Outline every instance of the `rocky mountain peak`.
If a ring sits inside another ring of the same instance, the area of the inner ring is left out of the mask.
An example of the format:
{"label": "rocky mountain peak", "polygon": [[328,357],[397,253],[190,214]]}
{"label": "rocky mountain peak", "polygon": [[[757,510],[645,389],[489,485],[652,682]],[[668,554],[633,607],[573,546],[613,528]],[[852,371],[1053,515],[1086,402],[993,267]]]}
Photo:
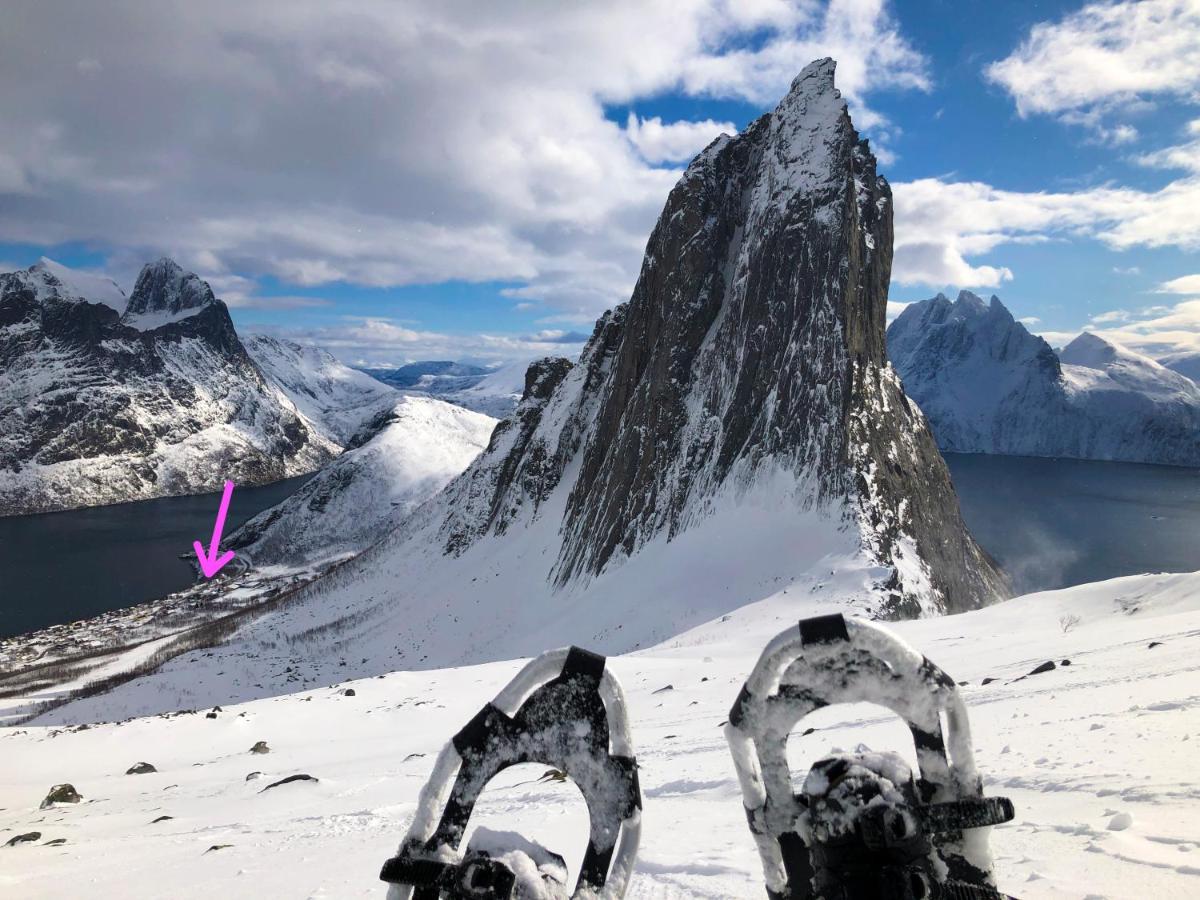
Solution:
{"label": "rocky mountain peak", "polygon": [[183,269],[171,259],[165,257],[143,267],[136,282],[126,310],[126,319],[149,314],[161,314],[165,316],[179,316],[190,311],[197,311],[203,307],[216,301],[210,286],[196,275]]}
{"label": "rocky mountain peak", "polygon": [[[825,510],[834,524],[860,535],[864,550],[894,574],[882,583],[881,610],[894,614],[970,607],[989,602],[1005,590],[1003,578],[965,532],[947,473],[920,414],[907,403],[886,358],[884,328],[892,249],[892,195],[866,142],[858,138],[834,80],[834,61],[820,60],[803,69],[778,107],[735,136],[718,138],[693,161],[671,193],[650,239],[631,300],[602,317],[575,368],[531,369],[526,395],[514,418],[498,426],[488,450],[449,493],[442,536],[449,553],[460,554],[489,533],[500,535],[539,515],[562,515],[552,580],[560,587],[597,577],[651,542],[673,540],[712,515],[714,508],[782,480],[798,518],[814,507]],[[915,545],[919,560],[904,561],[905,547]]]}
{"label": "rocky mountain peak", "polygon": [[1102,368],[1118,356],[1120,350],[1115,344],[1096,334],[1084,331],[1059,352],[1059,356],[1062,362],[1072,365],[1077,365],[1093,368]]}
{"label": "rocky mountain peak", "polygon": [[[954,305],[961,310],[968,312],[979,313],[986,312],[989,304],[976,294],[968,290],[960,290]],[[992,298],[998,303],[998,298]]]}

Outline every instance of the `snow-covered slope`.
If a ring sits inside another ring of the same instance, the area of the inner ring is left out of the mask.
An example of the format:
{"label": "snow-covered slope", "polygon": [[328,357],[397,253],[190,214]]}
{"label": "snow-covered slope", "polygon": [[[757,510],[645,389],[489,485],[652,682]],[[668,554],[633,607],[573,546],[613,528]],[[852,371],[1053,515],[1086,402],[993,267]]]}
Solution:
{"label": "snow-covered slope", "polygon": [[442,489],[454,477],[463,471],[487,444],[497,420],[433,398],[411,396],[398,399],[392,395],[392,407],[369,422],[348,449],[285,501],[253,518],[230,537],[223,547],[236,550],[240,559],[254,567],[317,564],[358,552],[392,530],[412,509]]}
{"label": "snow-covered slope", "polygon": [[[438,751],[519,669],[517,661],[336,683],[341,673],[318,678],[287,644],[260,650],[302,693],[204,712],[97,725],[82,731],[35,725],[1,732],[0,843],[35,830],[41,838],[1,850],[0,893],[32,900],[62,897],[65,885],[86,885],[89,896],[107,899],[383,896],[379,866],[395,852]],[[1200,735],[1197,725],[1196,637],[1200,632],[1199,574],[1133,577],[1020,598],[963,615],[896,623],[896,631],[964,684],[978,763],[988,792],[1013,798],[1018,819],[990,833],[1000,888],[1025,900],[1192,898],[1200,891],[1200,777],[1189,763]],[[644,802],[641,847],[629,896],[638,900],[764,897],[761,870],[721,725],[767,638],[825,605],[807,597],[816,580],[704,625],[664,644],[608,663],[625,686]],[[524,765],[496,777],[477,806],[470,826],[517,831],[563,854],[577,873],[586,839],[587,813],[575,786],[538,781],[545,768]],[[817,730],[791,736],[788,756],[796,773],[833,748],[896,749],[913,759],[912,740],[897,719],[872,706],[833,707],[804,722]],[[138,688],[91,705],[101,718],[118,719],[173,699],[149,679]],[[80,804],[37,809],[51,785],[67,781],[84,796]],[[189,671],[197,684],[217,678],[225,661],[198,657]],[[318,778],[261,792],[264,786],[299,772]],[[1061,664],[1052,671],[1018,680],[1047,659]],[[124,775],[139,760],[156,766],[153,774]],[[247,752],[260,739],[271,747],[265,756]]]}
{"label": "snow-covered slope", "polygon": [[[340,449],[316,432],[281,391],[268,382],[243,349],[225,307],[201,280],[165,259],[144,267],[127,304],[112,283],[44,261],[29,269],[0,276],[0,515],[37,512],[218,489],[224,480],[257,485],[314,470]],[[94,289],[98,303],[82,293]]]}
{"label": "snow-covered slope", "polygon": [[129,299],[120,287],[111,278],[83,271],[72,269],[46,257],[42,257],[30,270],[34,272],[44,273],[57,282],[60,296],[93,303],[100,303],[110,307],[119,314],[124,313]]}
{"label": "snow-covered slope", "polygon": [[1200,386],[1149,358],[1085,332],[1057,355],[1043,339],[1029,333],[994,296],[989,303],[964,290],[953,304],[943,295],[910,306],[888,327],[888,351],[907,392],[927,416],[941,448],[950,451],[1062,457],[1200,466]]}
{"label": "snow-covered slope", "polygon": [[395,390],[361,371],[350,368],[322,349],[262,334],[250,334],[244,341],[247,352],[268,378],[283,391],[304,416],[317,427],[326,438],[341,446],[346,446],[360,429],[382,412],[389,411],[399,397]]}
{"label": "snow-covered slope", "polygon": [[1192,350],[1172,349],[1162,352],[1153,354],[1155,359],[1168,368],[1181,374],[1195,382],[1200,384],[1200,352]]}

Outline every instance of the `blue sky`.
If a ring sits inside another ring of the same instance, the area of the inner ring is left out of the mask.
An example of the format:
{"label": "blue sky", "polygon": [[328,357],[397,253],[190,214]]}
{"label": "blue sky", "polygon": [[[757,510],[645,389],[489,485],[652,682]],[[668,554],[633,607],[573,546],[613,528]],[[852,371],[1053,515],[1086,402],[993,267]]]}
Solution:
{"label": "blue sky", "polygon": [[[486,361],[576,350],[597,314],[628,295],[652,221],[685,161],[724,126],[739,128],[774,105],[794,74],[815,55],[834,54],[856,124],[871,138],[896,193],[897,241],[891,300],[902,303],[961,288],[999,294],[1012,311],[1057,343],[1089,327],[1154,353],[1200,347],[1200,66],[1200,10],[1184,0],[1092,4],[850,0],[540,5],[383,4],[362,0],[355,16],[279,11],[264,20],[237,3],[216,3],[172,17],[133,3],[90,23],[78,11],[68,20],[55,3],[25,5],[0,40],[0,65],[49,72],[30,89],[4,76],[0,110],[9,124],[0,140],[0,263],[24,267],[45,254],[69,265],[107,271],[128,288],[141,262],[165,253],[210,279],[244,330],[269,330],[324,344],[349,361],[382,365],[443,356]],[[25,29],[55,36],[32,50],[20,34]]]}

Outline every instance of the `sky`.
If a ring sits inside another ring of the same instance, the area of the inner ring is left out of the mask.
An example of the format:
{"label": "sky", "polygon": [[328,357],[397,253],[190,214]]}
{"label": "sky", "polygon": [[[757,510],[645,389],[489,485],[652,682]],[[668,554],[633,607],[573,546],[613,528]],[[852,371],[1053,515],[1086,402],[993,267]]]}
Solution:
{"label": "sky", "polygon": [[1200,350],[1200,0],[996,3],[973,0],[601,0],[468,3],[440,0],[323,2],[7,0],[0,44],[0,272],[28,266],[42,256],[111,275],[128,291],[143,263],[166,254],[210,281],[242,331],[266,331],[320,344],[354,365],[391,365],[434,357],[486,362],[577,352],[600,312],[630,296],[646,241],[667,194],[692,156],[720,132],[734,132],[774,106],[805,63],[827,55],[838,60],[837,83],[894,189],[896,238],[890,307],[965,288],[999,296],[1018,318],[1058,346],[1086,328],[1157,355]]}

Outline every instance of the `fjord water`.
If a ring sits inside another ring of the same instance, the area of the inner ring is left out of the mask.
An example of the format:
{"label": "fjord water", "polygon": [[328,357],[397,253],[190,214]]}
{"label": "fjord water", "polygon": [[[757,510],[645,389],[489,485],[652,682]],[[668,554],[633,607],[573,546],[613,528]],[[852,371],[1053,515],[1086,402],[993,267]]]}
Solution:
{"label": "fjord water", "polygon": [[[979,542],[1011,574],[1018,594],[1148,571],[1191,571],[1200,569],[1200,469],[1101,462],[971,454],[946,454],[966,523]],[[192,584],[194,572],[179,556],[190,551],[192,540],[208,541],[221,494],[161,499],[33,516],[0,518],[0,637],[13,635],[154,599]],[[309,476],[256,488],[236,489],[225,534],[229,534],[249,517],[291,495]]]}
{"label": "fjord water", "polygon": [[[188,586],[195,581],[194,570],[179,556],[192,553],[192,542],[199,539],[207,548],[221,497],[219,493],[167,498],[28,516],[0,517],[0,638],[79,619],[155,599]],[[229,535],[250,517],[286,498],[312,476],[306,475],[259,487],[238,487],[234,492],[224,533]]]}
{"label": "fjord water", "polygon": [[1200,469],[1154,465],[975,454],[945,454],[960,501],[963,517],[977,540],[1012,577],[1015,593],[1027,593],[1144,572],[1188,572],[1200,569]]}

